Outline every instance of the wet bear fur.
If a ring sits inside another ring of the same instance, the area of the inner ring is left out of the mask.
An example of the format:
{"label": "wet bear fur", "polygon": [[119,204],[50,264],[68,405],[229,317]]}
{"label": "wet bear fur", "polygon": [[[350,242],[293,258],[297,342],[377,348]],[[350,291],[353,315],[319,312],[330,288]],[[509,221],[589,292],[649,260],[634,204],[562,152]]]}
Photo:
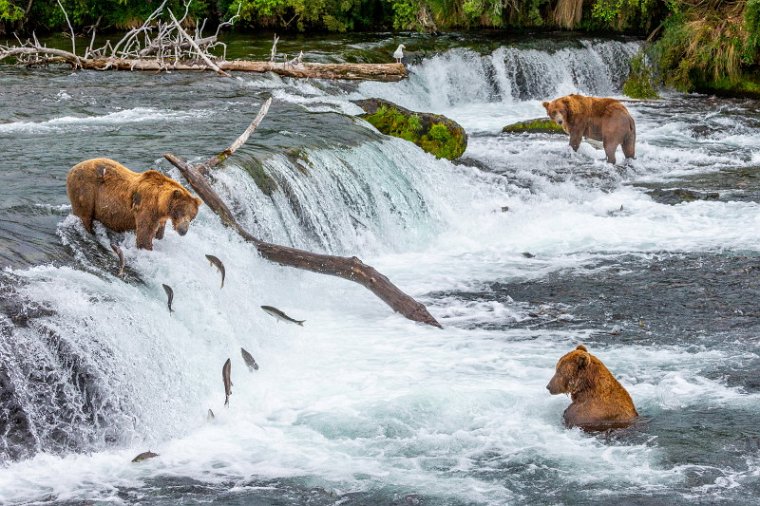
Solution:
{"label": "wet bear fur", "polygon": [[185,235],[191,222],[196,216],[202,201],[192,195],[179,183],[155,170],[137,173],[113,160],[105,158],[97,158],[81,162],[70,169],[67,178],[67,191],[72,207],[72,212],[81,219],[86,230],[93,233],[93,221],[97,220],[107,228],[117,232],[136,231],[137,248],[152,250],[152,240],[163,238],[166,221],[171,219],[173,227],[180,235]]}
{"label": "wet bear fur", "polygon": [[570,146],[577,152],[583,137],[602,142],[608,162],[614,164],[616,161],[615,152],[620,145],[627,160],[635,157],[636,126],[633,119],[626,108],[620,101],[609,98],[600,98],[571,94],[543,104],[550,118],[559,125],[570,135]]}
{"label": "wet bear fur", "polygon": [[585,346],[581,345],[561,358],[557,364],[555,374],[546,387],[552,395],[565,393],[570,394],[572,403],[564,412],[564,421],[566,426],[597,430],[627,426],[637,418],[638,414],[629,394],[600,360],[589,352]]}

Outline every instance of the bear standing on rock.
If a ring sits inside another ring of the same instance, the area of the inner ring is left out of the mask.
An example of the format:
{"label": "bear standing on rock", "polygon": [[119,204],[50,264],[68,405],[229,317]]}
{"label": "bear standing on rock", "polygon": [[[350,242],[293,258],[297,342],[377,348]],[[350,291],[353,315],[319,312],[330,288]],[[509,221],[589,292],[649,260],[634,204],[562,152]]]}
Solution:
{"label": "bear standing on rock", "polygon": [[143,173],[136,173],[115,161],[104,157],[83,161],[71,168],[67,177],[67,190],[73,213],[81,219],[86,230],[92,234],[94,219],[100,222],[109,229],[118,232],[135,230],[137,248],[152,250],[152,239],[163,239],[166,220],[171,219],[173,227],[180,235],[185,235],[191,222],[195,217],[202,202],[177,182],[155,170],[149,170]]}
{"label": "bear standing on rock", "polygon": [[564,393],[570,394],[572,403],[564,412],[564,421],[566,426],[596,430],[614,427],[624,427],[630,424],[638,415],[630,395],[600,360],[589,352],[585,346],[579,345],[576,349],[561,357],[556,366],[556,372],[546,387],[552,395]]}
{"label": "bear standing on rock", "polygon": [[633,119],[626,108],[620,101],[609,98],[598,98],[572,94],[543,104],[550,118],[564,129],[570,136],[570,144],[574,151],[578,150],[583,137],[593,140],[602,142],[608,162],[614,164],[616,160],[615,153],[618,146],[621,146],[626,159],[635,157],[636,126]]}

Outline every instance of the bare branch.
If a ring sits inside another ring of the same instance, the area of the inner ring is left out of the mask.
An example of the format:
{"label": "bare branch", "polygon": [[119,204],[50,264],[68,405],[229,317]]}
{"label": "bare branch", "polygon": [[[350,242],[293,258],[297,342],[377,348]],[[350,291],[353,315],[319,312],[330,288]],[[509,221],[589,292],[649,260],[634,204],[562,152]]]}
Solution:
{"label": "bare branch", "polygon": [[176,27],[179,32],[190,44],[198,53],[207,65],[214,70],[219,74],[228,77],[232,76],[219,68],[216,64],[212,62],[209,58],[198,46],[195,42],[186,32],[175,17],[171,10],[168,10],[169,14],[173,21]]}
{"label": "bare branch", "polygon": [[[69,28],[71,37],[72,47],[72,53],[76,55],[75,34],[66,11],[59,0],[56,0],[59,6],[65,17],[65,19]],[[79,63],[77,57],[77,65]]]}
{"label": "bare branch", "polygon": [[279,40],[279,38],[275,33],[274,37],[273,44],[271,49],[270,62],[274,63],[276,58],[276,50],[277,44]]}
{"label": "bare branch", "polygon": [[268,112],[273,99],[270,97],[262,105],[257,115],[245,131],[227,148],[196,167],[202,175],[206,175],[210,169],[215,167],[234,154],[236,150],[242,146],[255,131]]}

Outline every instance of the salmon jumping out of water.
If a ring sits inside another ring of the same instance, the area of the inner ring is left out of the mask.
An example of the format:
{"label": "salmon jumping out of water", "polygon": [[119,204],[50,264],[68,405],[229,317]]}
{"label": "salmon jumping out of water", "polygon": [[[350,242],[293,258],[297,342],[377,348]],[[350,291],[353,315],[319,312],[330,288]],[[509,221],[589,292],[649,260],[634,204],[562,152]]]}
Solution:
{"label": "salmon jumping out of water", "polygon": [[214,264],[221,273],[221,284],[220,289],[224,287],[225,273],[225,268],[223,264],[219,258],[213,255],[206,254],[205,256],[213,266]]}
{"label": "salmon jumping out of water", "polygon": [[261,306],[262,310],[263,310],[268,314],[274,317],[279,320],[283,321],[297,324],[303,327],[304,320],[297,320],[292,318],[287,315],[282,311],[274,307],[270,306]]}
{"label": "salmon jumping out of water", "polygon": [[111,247],[114,252],[117,256],[119,260],[119,270],[117,276],[121,278],[124,274],[125,264],[125,258],[122,250],[116,243],[111,243]]}
{"label": "salmon jumping out of water", "polygon": [[259,367],[252,355],[248,351],[241,347],[241,354],[246,364],[251,372],[259,369]]}
{"label": "salmon jumping out of water", "polygon": [[168,298],[167,303],[167,304],[170,314],[173,312],[172,305],[174,294],[173,289],[169,286],[165,284],[162,284],[163,288],[166,293]]}
{"label": "salmon jumping out of water", "polygon": [[225,406],[228,407],[229,403],[229,397],[231,394],[231,389],[232,385],[230,374],[231,376],[231,360],[228,358],[224,364],[223,369],[223,381],[225,392]]}
{"label": "salmon jumping out of water", "polygon": [[132,461],[134,463],[141,462],[145,460],[153,458],[159,456],[159,454],[151,452],[152,451],[149,451],[138,454]]}

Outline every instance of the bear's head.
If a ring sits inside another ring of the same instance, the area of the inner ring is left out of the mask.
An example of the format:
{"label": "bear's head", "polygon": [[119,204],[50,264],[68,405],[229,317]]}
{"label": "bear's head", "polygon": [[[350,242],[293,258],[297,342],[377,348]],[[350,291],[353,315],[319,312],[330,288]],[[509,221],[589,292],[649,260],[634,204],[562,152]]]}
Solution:
{"label": "bear's head", "polygon": [[184,189],[174,189],[171,200],[169,204],[169,215],[174,229],[179,235],[183,236],[187,233],[190,222],[196,217],[199,207],[202,203],[202,200],[193,196]]}
{"label": "bear's head", "polygon": [[557,364],[555,374],[546,387],[552,395],[564,393],[573,394],[586,389],[591,378],[589,373],[590,366],[592,362],[592,357],[585,346],[579,345],[577,348],[561,357]]}
{"label": "bear's head", "polygon": [[562,97],[562,98],[554,100],[550,102],[542,102],[545,108],[549,117],[556,123],[561,126],[566,133],[569,133],[569,127],[568,125],[572,118],[572,109],[569,97]]}

